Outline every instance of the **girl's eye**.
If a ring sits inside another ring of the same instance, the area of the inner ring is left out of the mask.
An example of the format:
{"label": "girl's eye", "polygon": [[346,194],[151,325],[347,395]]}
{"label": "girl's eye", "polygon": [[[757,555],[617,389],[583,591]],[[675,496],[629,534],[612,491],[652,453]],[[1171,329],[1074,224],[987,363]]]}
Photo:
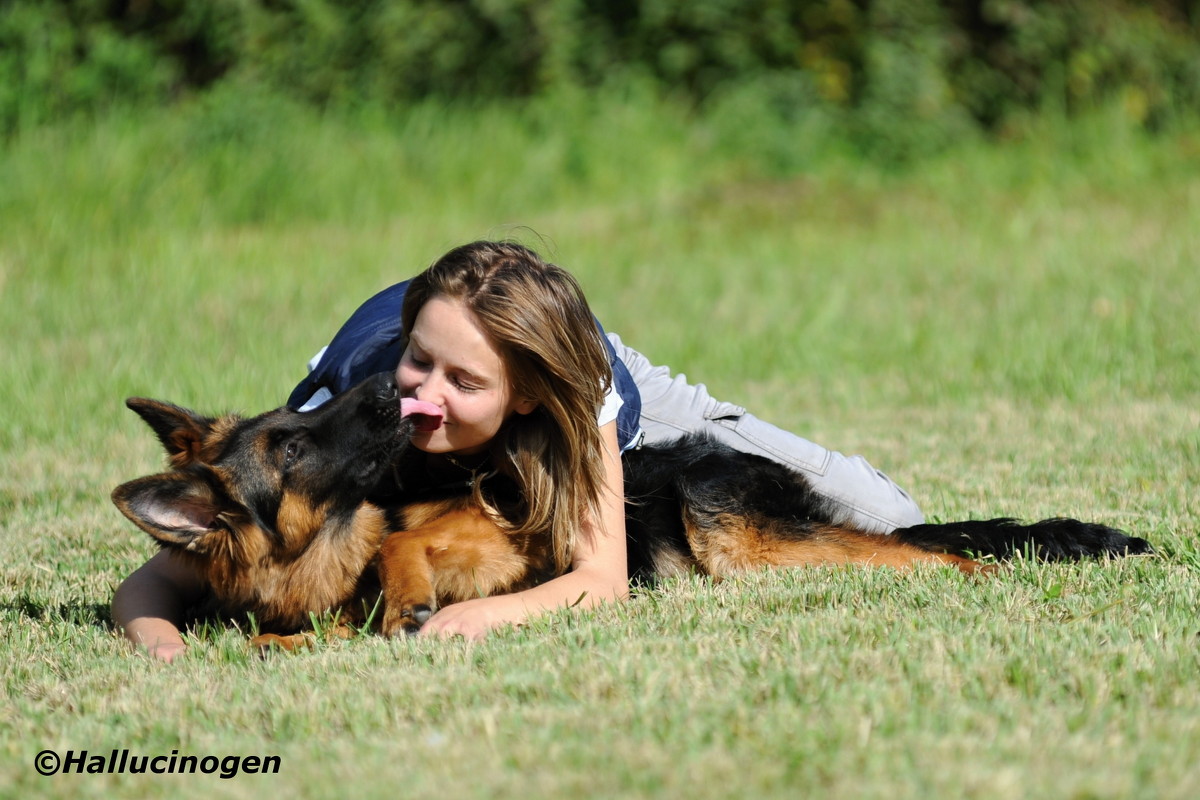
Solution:
{"label": "girl's eye", "polygon": [[465,379],[455,376],[452,381],[456,388],[464,392],[471,392],[478,391],[480,387]]}
{"label": "girl's eye", "polygon": [[411,344],[405,350],[402,355],[401,362],[409,364],[417,368],[428,368],[430,365],[428,361],[416,351]]}

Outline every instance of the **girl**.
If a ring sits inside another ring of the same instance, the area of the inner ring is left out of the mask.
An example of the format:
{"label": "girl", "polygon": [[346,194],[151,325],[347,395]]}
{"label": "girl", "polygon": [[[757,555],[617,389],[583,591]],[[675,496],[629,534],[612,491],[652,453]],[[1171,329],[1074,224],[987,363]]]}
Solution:
{"label": "girl", "polygon": [[[519,244],[480,241],[452,250],[418,277],[385,290],[360,307],[317,358],[309,375],[293,392],[288,404],[305,411],[373,373],[394,368],[401,395],[432,403],[442,409],[442,424],[413,434],[411,453],[421,460],[417,471],[432,483],[469,479],[496,470],[516,482],[525,500],[518,520],[503,523],[516,530],[550,535],[561,576],[518,594],[475,599],[440,609],[422,628],[421,634],[479,639],[496,626],[520,622],[542,611],[580,602],[586,607],[627,595],[621,451],[648,441],[670,440],[685,432],[702,430],[742,451],[758,453],[802,471],[818,491],[838,501],[847,520],[881,532],[923,521],[910,497],[860,457],[845,457],[760,421],[740,407],[713,400],[702,385],[692,386],[600,331],[574,278]],[[114,595],[113,616],[128,638],[168,662],[185,650],[179,630],[183,611],[206,591],[197,575],[161,551],[125,580]]]}

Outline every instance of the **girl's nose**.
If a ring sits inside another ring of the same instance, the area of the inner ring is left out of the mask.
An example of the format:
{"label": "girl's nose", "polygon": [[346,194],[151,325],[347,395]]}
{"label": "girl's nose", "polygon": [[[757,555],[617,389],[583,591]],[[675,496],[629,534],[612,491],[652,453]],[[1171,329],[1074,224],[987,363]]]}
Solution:
{"label": "girl's nose", "polygon": [[415,388],[412,395],[415,399],[431,403],[440,407],[443,405],[443,398],[444,392],[441,391],[441,384],[434,375],[430,374],[425,376],[422,380]]}

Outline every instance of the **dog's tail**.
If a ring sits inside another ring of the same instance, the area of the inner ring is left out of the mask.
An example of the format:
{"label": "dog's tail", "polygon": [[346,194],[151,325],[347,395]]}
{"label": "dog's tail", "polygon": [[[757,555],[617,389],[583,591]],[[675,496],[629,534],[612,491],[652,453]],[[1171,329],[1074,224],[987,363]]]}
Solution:
{"label": "dog's tail", "polygon": [[1002,560],[1023,554],[1047,561],[1074,560],[1089,557],[1153,554],[1153,549],[1146,540],[1130,536],[1119,530],[1102,525],[1065,518],[1055,518],[1028,524],[1009,518],[918,525],[893,531],[900,541],[934,552],[945,552],[968,557],[993,556]]}

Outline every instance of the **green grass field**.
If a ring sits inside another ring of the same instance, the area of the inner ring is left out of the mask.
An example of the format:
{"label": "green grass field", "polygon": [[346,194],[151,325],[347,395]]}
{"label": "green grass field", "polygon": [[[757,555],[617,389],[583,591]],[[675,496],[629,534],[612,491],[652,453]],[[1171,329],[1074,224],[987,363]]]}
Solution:
{"label": "green grass field", "polygon": [[[0,797],[185,797],[342,796],[421,798],[645,797],[1192,798],[1200,787],[1200,566],[1195,493],[1200,477],[1200,137],[1181,131],[1149,141],[1104,117],[1070,126],[1045,122],[1003,147],[969,143],[912,171],[890,172],[852,162],[826,146],[799,174],[772,176],[735,127],[637,103],[514,111],[416,109],[399,119],[317,119],[277,102],[226,97],[161,114],[30,132],[0,151],[0,611]],[[600,319],[636,347],[766,418],[841,451],[862,453],[910,490],[930,518],[1071,514],[1121,526],[1155,543],[1160,557],[1073,565],[1016,564],[989,582],[940,571],[804,570],[672,583],[615,608],[556,614],[478,645],[362,638],[293,657],[252,658],[235,628],[197,630],[188,658],[168,668],[132,652],[111,628],[107,607],[114,587],[154,549],[107,501],[112,486],[162,464],[155,440],[122,401],[143,394],[210,411],[264,409],[281,403],[311,355],[363,298],[474,237],[517,236],[578,274]],[[279,755],[279,775],[38,775],[39,751],[135,755]]]}

